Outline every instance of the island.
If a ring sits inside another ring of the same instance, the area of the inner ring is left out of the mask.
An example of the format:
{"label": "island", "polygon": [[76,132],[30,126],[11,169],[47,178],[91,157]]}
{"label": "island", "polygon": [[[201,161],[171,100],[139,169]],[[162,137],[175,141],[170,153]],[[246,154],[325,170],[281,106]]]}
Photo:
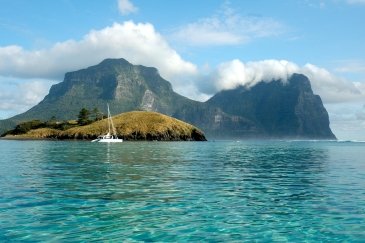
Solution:
{"label": "island", "polygon": [[[147,111],[133,111],[123,113],[112,117],[118,137],[128,141],[205,141],[207,140],[203,132],[196,127],[187,123],[160,113]],[[57,122],[53,122],[54,126],[34,126],[36,129],[24,130],[24,133],[19,134],[15,134],[11,131],[5,133],[3,138],[8,139],[53,139],[62,140],[66,139],[91,140],[106,132],[108,128],[106,119],[102,119],[87,125],[77,125],[77,121],[72,127],[72,122],[68,122],[69,128],[62,130],[61,128],[57,129],[51,127],[57,127]]]}

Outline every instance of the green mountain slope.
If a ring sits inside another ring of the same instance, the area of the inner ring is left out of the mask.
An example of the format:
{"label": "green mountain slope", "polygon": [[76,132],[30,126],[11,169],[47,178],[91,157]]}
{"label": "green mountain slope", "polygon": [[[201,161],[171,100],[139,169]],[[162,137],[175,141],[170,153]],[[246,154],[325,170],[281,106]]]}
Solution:
{"label": "green mountain slope", "polygon": [[28,111],[12,118],[12,120],[21,121],[36,119],[46,120],[54,117],[59,120],[74,119],[82,108],[92,109],[96,107],[101,111],[106,112],[106,103],[109,103],[115,113],[119,113],[139,109],[154,111],[158,111],[165,114],[172,114],[181,105],[194,102],[179,95],[172,90],[171,84],[160,76],[157,69],[148,67],[133,65],[123,59],[107,59],[97,65],[77,71],[66,73],[64,81],[52,86],[48,95],[37,105],[32,108]]}

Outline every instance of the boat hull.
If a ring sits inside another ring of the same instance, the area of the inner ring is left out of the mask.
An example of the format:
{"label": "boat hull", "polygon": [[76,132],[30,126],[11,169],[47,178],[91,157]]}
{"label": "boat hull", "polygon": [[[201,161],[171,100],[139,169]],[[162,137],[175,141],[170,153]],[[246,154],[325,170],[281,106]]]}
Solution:
{"label": "boat hull", "polygon": [[[109,104],[107,104],[108,113],[108,117],[107,122],[108,120],[108,133],[104,135],[98,136],[97,139],[92,140],[91,142],[95,142],[110,143],[118,143],[123,142],[123,139],[120,139],[117,137],[116,130],[113,123],[109,108]],[[111,134],[111,131],[113,131],[113,134]]]}
{"label": "boat hull", "polygon": [[95,139],[90,142],[95,142],[110,143],[119,143],[123,142],[123,139]]}

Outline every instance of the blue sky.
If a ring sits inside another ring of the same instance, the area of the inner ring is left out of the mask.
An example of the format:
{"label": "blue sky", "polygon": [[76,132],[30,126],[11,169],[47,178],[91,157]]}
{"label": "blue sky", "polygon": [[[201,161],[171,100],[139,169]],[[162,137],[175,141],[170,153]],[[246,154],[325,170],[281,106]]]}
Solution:
{"label": "blue sky", "polygon": [[208,0],[195,1],[161,0],[61,0],[57,1],[35,0],[0,0],[0,114],[0,118],[6,118],[24,111],[36,104],[46,95],[52,84],[62,81],[64,73],[97,64],[106,57],[123,57],[133,63],[157,67],[163,77],[171,81],[176,91],[193,99],[205,100],[215,92],[242,84],[254,85],[260,79],[285,78],[293,72],[302,72],[311,79],[313,90],[321,96],[329,113],[333,132],[341,139],[365,140],[365,27],[365,0],[290,0],[276,1],[262,0],[252,1],[232,0],[228,1]]}

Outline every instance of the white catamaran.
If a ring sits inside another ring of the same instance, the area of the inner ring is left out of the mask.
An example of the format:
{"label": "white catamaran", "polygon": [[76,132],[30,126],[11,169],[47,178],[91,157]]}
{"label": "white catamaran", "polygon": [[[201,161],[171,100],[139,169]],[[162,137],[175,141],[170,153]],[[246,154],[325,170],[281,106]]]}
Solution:
{"label": "white catamaran", "polygon": [[[98,136],[98,138],[91,141],[92,142],[105,142],[110,143],[119,142],[123,142],[123,139],[120,139],[117,137],[116,130],[113,123],[109,108],[109,106],[107,103],[108,113],[108,119],[107,117],[108,125],[108,132],[106,135],[102,135]],[[112,132],[113,134],[110,133]]]}

